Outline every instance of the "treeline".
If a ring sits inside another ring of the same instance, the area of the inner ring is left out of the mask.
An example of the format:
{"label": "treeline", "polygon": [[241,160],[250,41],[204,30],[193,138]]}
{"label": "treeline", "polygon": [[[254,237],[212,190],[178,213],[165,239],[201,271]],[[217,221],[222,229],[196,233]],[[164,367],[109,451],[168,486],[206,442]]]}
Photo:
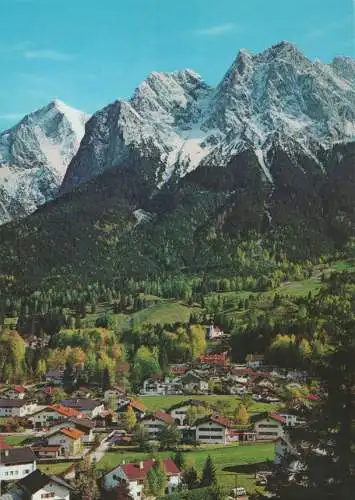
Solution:
{"label": "treeline", "polygon": [[311,369],[311,359],[322,357],[329,350],[329,335],[327,334],[330,318],[342,308],[345,314],[354,307],[355,285],[355,272],[345,272],[341,273],[333,273],[324,282],[324,287],[315,295],[309,294],[305,297],[281,297],[275,293],[273,300],[273,305],[282,307],[286,305],[290,308],[277,316],[274,308],[259,315],[249,313],[249,319],[245,325],[236,325],[232,331],[231,340],[231,356],[236,361],[243,361],[247,353],[265,353],[267,363],[287,368]]}

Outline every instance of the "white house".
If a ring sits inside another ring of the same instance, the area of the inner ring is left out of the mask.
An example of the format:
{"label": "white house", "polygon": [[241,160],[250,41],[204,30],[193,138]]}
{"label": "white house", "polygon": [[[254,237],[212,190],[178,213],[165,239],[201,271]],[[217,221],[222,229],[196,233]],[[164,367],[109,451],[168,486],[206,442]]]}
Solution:
{"label": "white house", "polygon": [[21,399],[0,399],[0,417],[24,417],[32,412],[36,409],[37,405],[33,403],[26,402]]}
{"label": "white house", "polygon": [[285,421],[280,415],[274,414],[261,414],[257,415],[253,415],[250,420],[254,425],[254,430],[256,434],[256,440],[275,440],[284,435],[284,429]]}
{"label": "white house", "polygon": [[[115,487],[119,482],[124,481],[129,485],[130,494],[134,500],[140,500],[143,496],[143,491],[144,487],[147,482],[147,476],[149,471],[155,464],[154,458],[136,463],[131,463],[119,465],[109,472],[104,477],[104,486],[107,491]],[[174,490],[178,488],[181,482],[181,472],[171,458],[162,459],[162,464],[165,470],[167,478],[167,486],[166,493],[171,494]]]}
{"label": "white house", "polygon": [[193,394],[194,393],[207,393],[209,388],[208,382],[195,373],[191,371],[186,374],[179,379],[183,387],[184,392]]}
{"label": "white house", "polygon": [[17,447],[15,448],[6,449],[0,451],[0,481],[15,481],[23,478],[32,473],[36,468],[36,457],[33,451],[28,447]]}
{"label": "white house", "polygon": [[95,423],[93,421],[86,418],[75,418],[73,417],[53,425],[55,427],[50,431],[53,432],[58,429],[69,427],[73,427],[83,433],[82,439],[83,443],[87,445],[94,442],[95,436],[93,431],[95,427]]}
{"label": "white house", "polygon": [[179,394],[182,394],[182,385],[179,378],[169,379],[171,378],[167,377],[163,380],[156,379],[150,378],[143,382],[143,387],[140,394],[151,395]]}
{"label": "white house", "polygon": [[263,354],[252,353],[247,355],[245,360],[247,368],[257,369],[261,367],[264,363],[265,355]]}
{"label": "white house", "polygon": [[58,404],[43,406],[38,410],[27,417],[35,428],[39,428],[46,427],[55,423],[60,422],[68,418],[76,418],[81,417],[81,413],[77,411],[70,408],[67,408]]}
{"label": "white house", "polygon": [[57,429],[47,435],[47,441],[49,446],[60,446],[62,455],[69,457],[75,457],[83,455],[83,441],[84,433],[72,427],[65,427],[63,428]]}
{"label": "white house", "polygon": [[109,389],[104,392],[104,401],[107,405],[111,398],[116,398],[117,400],[118,406],[127,400],[126,391],[122,388],[118,387],[114,387],[114,388]]}
{"label": "white house", "polygon": [[70,495],[73,490],[73,488],[59,477],[46,475],[38,470],[35,471],[16,483],[14,487],[6,494],[0,497],[0,500],[41,500],[45,499],[58,500],[70,500]]}
{"label": "white house", "polygon": [[231,426],[229,420],[223,417],[217,416],[206,416],[196,422],[195,426],[196,432],[196,441],[201,443],[212,444],[226,444],[235,439],[234,437],[232,438]]}
{"label": "white house", "polygon": [[167,413],[159,411],[154,414],[145,416],[142,420],[142,423],[148,432],[150,439],[155,439],[163,428],[174,423],[172,416]]}
{"label": "white house", "polygon": [[163,380],[148,378],[150,379],[146,379],[143,383],[143,387],[141,391],[141,394],[150,395],[162,395],[166,394],[166,384],[165,380]]}
{"label": "white house", "polygon": [[293,427],[305,424],[307,421],[303,419],[298,416],[295,412],[289,411],[290,412],[285,411],[278,414],[284,419],[285,423],[285,427]]}
{"label": "white house", "polygon": [[208,336],[209,340],[212,340],[220,338],[224,336],[224,333],[219,327],[212,324],[209,327],[208,332]]}
{"label": "white house", "polygon": [[3,394],[9,399],[24,399],[25,395],[26,395],[26,391],[25,387],[17,385],[15,386],[10,388],[6,390],[5,390]]}

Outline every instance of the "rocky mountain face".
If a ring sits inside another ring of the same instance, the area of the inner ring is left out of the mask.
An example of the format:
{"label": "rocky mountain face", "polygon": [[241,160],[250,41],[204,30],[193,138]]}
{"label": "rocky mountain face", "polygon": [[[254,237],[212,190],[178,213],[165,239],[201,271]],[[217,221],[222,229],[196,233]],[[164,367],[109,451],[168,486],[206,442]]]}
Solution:
{"label": "rocky mountain face", "polygon": [[255,56],[242,50],[218,86],[213,88],[206,84],[199,75],[189,70],[171,73],[153,73],[138,87],[130,101],[117,101],[98,112],[88,122],[86,132],[78,152],[69,165],[61,190],[62,194],[111,168],[123,165],[135,165],[143,160],[150,160],[154,166],[144,172],[150,190],[185,176],[200,166],[225,167],[233,157],[250,149],[257,157],[260,170],[266,183],[274,184],[271,163],[276,151],[280,149],[302,170],[299,160],[306,158],[322,172],[324,152],[335,144],[352,140],[355,136],[355,60],[337,57],[331,64],[310,61],[290,43],[282,42]]}
{"label": "rocky mountain face", "polygon": [[12,128],[0,134],[0,224],[25,216],[33,212],[39,206],[55,197],[64,177],[68,165],[78,149],[85,130],[85,124],[89,117],[87,114],[69,107],[60,101],[56,100],[46,106],[28,115],[18,124]]}

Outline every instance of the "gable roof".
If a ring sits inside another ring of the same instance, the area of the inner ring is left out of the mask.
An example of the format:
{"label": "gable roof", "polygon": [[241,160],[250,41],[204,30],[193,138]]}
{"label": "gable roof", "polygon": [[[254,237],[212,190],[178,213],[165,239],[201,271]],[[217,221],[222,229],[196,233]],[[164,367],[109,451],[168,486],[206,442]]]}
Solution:
{"label": "gable roof", "polygon": [[168,425],[172,425],[174,423],[173,419],[170,414],[167,413],[162,411],[157,411],[152,415],[144,418],[148,419],[152,417],[158,420],[162,421]]}
{"label": "gable roof", "polygon": [[69,419],[69,422],[80,428],[84,428],[89,430],[94,428],[95,427],[95,423],[91,420],[83,418],[76,418],[74,417]]}
{"label": "gable roof", "polygon": [[222,416],[216,415],[212,415],[208,416],[205,416],[197,420],[195,424],[197,426],[203,423],[208,422],[212,422],[220,425],[224,427],[229,428],[232,426],[232,422],[227,418]]}
{"label": "gable roof", "polygon": [[72,487],[60,478],[53,476],[49,476],[43,473],[38,469],[36,470],[22,479],[17,482],[16,486],[29,495],[33,495],[34,494],[41,489],[51,482],[55,482],[68,489],[72,491]]}
{"label": "gable roof", "polygon": [[307,400],[312,401],[318,401],[320,398],[321,397],[315,394],[309,393],[306,397]]}
{"label": "gable roof", "polygon": [[80,412],[72,408],[63,406],[64,405],[58,404],[53,404],[55,405],[51,405],[48,407],[54,410],[60,414],[64,416],[71,417],[77,417],[81,415]]}
{"label": "gable roof", "polygon": [[60,402],[62,406],[83,411],[86,410],[92,410],[96,408],[102,404],[100,401],[98,401],[91,399],[82,398],[80,399],[73,399],[63,400]]}
{"label": "gable roof", "polygon": [[18,393],[25,393],[26,391],[25,387],[20,385],[16,385],[13,387],[11,387],[6,390],[8,391],[12,391],[12,390]]}
{"label": "gable roof", "polygon": [[19,464],[30,463],[36,461],[36,457],[31,448],[27,447],[15,447],[17,448],[12,448],[5,450],[0,450],[0,463],[3,465],[14,465]]}
{"label": "gable roof", "polygon": [[268,418],[278,422],[281,424],[285,424],[286,421],[285,418],[278,414],[274,413],[263,412],[263,413],[256,414],[251,416],[250,419],[251,422],[254,423]]}
{"label": "gable roof", "polygon": [[63,434],[73,440],[77,440],[81,438],[85,435],[85,433],[79,430],[72,427],[65,427],[55,431],[51,434],[49,435],[52,436],[58,434]]}
{"label": "gable roof", "polygon": [[181,377],[180,381],[183,383],[190,383],[199,382],[203,380],[202,377],[201,377],[195,373],[191,372],[189,372],[187,373]]}
{"label": "gable roof", "polygon": [[[149,471],[153,466],[156,460],[150,459],[151,460],[146,460],[139,463],[134,463],[124,464],[119,466],[126,476],[129,481],[133,481],[139,479],[145,479]],[[161,461],[167,475],[177,475],[182,473],[170,457]]]}
{"label": "gable roof", "polygon": [[143,412],[146,410],[145,405],[141,402],[137,400],[130,400],[128,404],[128,406],[132,406],[131,407]]}

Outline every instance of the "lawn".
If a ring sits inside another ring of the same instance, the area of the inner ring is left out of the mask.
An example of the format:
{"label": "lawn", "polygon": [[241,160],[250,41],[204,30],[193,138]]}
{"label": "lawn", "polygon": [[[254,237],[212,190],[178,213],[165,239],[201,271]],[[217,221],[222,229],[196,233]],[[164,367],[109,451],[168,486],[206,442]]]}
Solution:
{"label": "lawn", "polygon": [[[146,406],[149,411],[165,410],[174,405],[182,401],[189,399],[197,399],[216,404],[219,401],[230,402],[232,410],[241,402],[239,397],[228,395],[168,395],[166,396],[138,396],[139,400]],[[276,410],[280,407],[280,404],[270,404],[266,403],[252,402],[252,403],[249,409],[249,413],[255,413],[267,411],[272,412]]]}
{"label": "lawn", "polygon": [[6,443],[12,446],[18,446],[22,445],[27,438],[28,438],[28,436],[18,435],[9,435],[11,436],[6,436],[4,439]]}
{"label": "lawn", "polygon": [[[235,445],[223,446],[217,445],[213,447],[209,446],[204,447],[194,450],[185,451],[185,460],[193,465],[200,474],[207,456],[211,456],[216,467],[218,481],[222,486],[231,487],[235,486],[237,480],[238,486],[244,486],[250,494],[255,491],[255,483],[253,471],[253,464],[262,464],[267,461],[273,459],[274,451],[274,445],[271,443],[260,443],[262,444],[244,445]],[[108,452],[98,464],[98,468],[103,471],[110,470],[123,461],[128,462],[143,460],[149,458],[149,454],[123,448],[122,449]],[[172,456],[173,452],[158,452],[156,455],[160,458]],[[238,467],[242,470],[239,472]]]}
{"label": "lawn", "polygon": [[60,475],[64,473],[72,464],[72,462],[58,462],[60,463],[48,464],[38,464],[38,468],[44,473],[51,475]]}

